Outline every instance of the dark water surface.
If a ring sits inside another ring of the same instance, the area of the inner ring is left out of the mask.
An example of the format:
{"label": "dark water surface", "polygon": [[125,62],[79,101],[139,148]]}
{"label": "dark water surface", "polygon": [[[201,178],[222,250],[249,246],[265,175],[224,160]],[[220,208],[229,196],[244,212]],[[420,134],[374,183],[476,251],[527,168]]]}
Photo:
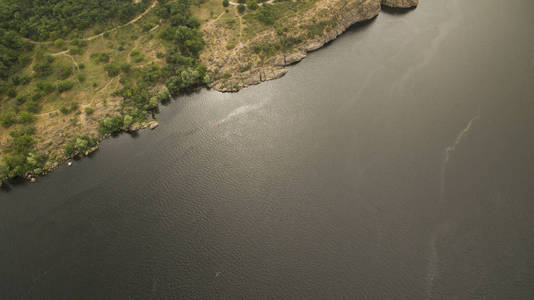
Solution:
{"label": "dark water surface", "polygon": [[97,299],[148,298],[309,299],[534,299],[534,0],[423,0],[418,9],[407,13],[386,12],[368,25],[354,27],[339,39],[296,66],[283,78],[228,95],[208,90],[180,99],[163,109],[158,130],[141,132],[137,138],[125,135],[106,141],[98,153],[32,183],[0,193],[0,299]]}

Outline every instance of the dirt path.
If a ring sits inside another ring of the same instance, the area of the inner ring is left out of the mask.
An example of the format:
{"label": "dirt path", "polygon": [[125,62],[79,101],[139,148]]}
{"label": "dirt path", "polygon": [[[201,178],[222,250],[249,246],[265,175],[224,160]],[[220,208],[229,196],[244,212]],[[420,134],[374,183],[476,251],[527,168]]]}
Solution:
{"label": "dirt path", "polygon": [[[82,110],[82,113],[84,108],[92,105],[99,94],[100,94],[108,88],[114,81],[118,77],[113,77],[115,78],[111,78],[102,88],[95,92],[93,98],[86,104],[84,104],[80,105],[80,109]],[[59,112],[59,109],[54,109],[56,110],[53,110],[45,112],[38,114],[34,115],[37,117],[44,116],[50,114],[50,113]],[[83,113],[82,115],[83,118]]]}
{"label": "dirt path", "polygon": [[[109,30],[103,32],[99,34],[95,35],[86,38],[80,39],[83,40],[90,41],[98,38],[103,36],[104,34],[108,33],[113,32],[121,28],[125,27],[134,23],[138,21],[151,11],[157,4],[159,0],[154,0],[150,6],[142,13],[127,23],[120,25]],[[35,41],[28,39],[25,40],[33,44],[42,45],[51,43],[51,41],[47,41],[41,42]],[[58,56],[60,52],[59,51]]]}
{"label": "dirt path", "polygon": [[53,56],[57,56],[64,55],[70,58],[72,61],[74,65],[79,72],[80,69],[78,64],[74,58],[74,57],[69,54],[68,55],[69,50],[64,50],[66,51],[63,51],[51,54]]}
{"label": "dirt path", "polygon": [[89,41],[90,41],[100,37],[107,33],[113,32],[121,28],[125,27],[134,23],[138,21],[147,14],[157,5],[158,1],[156,0],[150,5],[152,6],[149,7],[141,14],[127,23],[124,24],[103,32],[99,34],[83,39]]}
{"label": "dirt path", "polygon": [[[273,4],[274,2],[274,0],[268,0],[270,1],[266,1],[262,3],[258,3],[258,5],[267,4]],[[237,3],[230,1],[229,0],[229,4],[233,6],[239,6],[240,4],[241,3]],[[247,4],[242,4],[245,6],[247,6]]]}

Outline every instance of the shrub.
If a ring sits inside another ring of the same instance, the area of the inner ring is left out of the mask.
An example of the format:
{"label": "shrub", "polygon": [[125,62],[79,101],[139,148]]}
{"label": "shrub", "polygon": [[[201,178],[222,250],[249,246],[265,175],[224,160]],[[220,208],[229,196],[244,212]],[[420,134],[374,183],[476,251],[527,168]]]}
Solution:
{"label": "shrub", "polygon": [[65,155],[68,157],[72,157],[76,156],[81,155],[88,152],[91,148],[95,147],[97,143],[97,141],[91,137],[86,135],[82,136],[77,136],[73,137],[70,141],[66,143],[65,150]]}
{"label": "shrub", "polygon": [[132,125],[134,121],[133,117],[129,115],[125,115],[123,118],[122,130],[126,130]]}
{"label": "shrub", "polygon": [[54,41],[54,45],[58,48],[63,48],[65,45],[65,41],[62,39],[57,39]]}
{"label": "shrub", "polygon": [[21,79],[20,76],[16,75],[15,75],[11,77],[11,82],[12,80],[13,85],[17,86],[21,83]]}
{"label": "shrub", "polygon": [[16,123],[16,114],[13,112],[5,112],[0,115],[0,123],[4,128],[8,128],[14,124]]}
{"label": "shrub", "polygon": [[63,93],[63,92],[71,90],[74,86],[74,82],[69,80],[61,80],[56,82],[56,86],[59,93]]}
{"label": "shrub", "polygon": [[62,80],[66,79],[72,75],[73,71],[73,69],[71,65],[66,65],[62,64],[57,67],[57,71],[56,71],[58,78]]}
{"label": "shrub", "polygon": [[257,19],[261,22],[267,25],[273,25],[278,17],[273,8],[271,5],[264,4],[258,11],[257,15]]}
{"label": "shrub", "polygon": [[115,77],[119,75],[120,71],[119,67],[118,67],[114,64],[109,64],[105,66],[104,69],[107,73],[109,77]]}
{"label": "shrub", "polygon": [[108,63],[110,59],[110,56],[106,53],[95,53],[91,55],[91,59],[96,63]]}
{"label": "shrub", "polygon": [[78,110],[79,104],[76,102],[72,102],[70,105],[70,111],[74,111]]}
{"label": "shrub", "polygon": [[26,85],[30,83],[32,79],[31,77],[27,75],[24,75],[20,77],[20,81],[22,85]]}
{"label": "shrub", "polygon": [[40,154],[33,151],[33,148],[36,143],[32,136],[36,130],[32,127],[27,127],[20,130],[11,131],[9,134],[12,138],[10,144],[5,149],[1,164],[0,165],[0,179],[6,179],[14,177],[22,177],[29,173],[39,174],[43,171],[44,165],[47,159],[47,155]]}
{"label": "shrub", "polygon": [[19,113],[19,117],[18,122],[22,124],[26,124],[33,123],[36,119],[36,118],[32,113],[25,111],[23,111]]}
{"label": "shrub", "polygon": [[51,65],[51,63],[47,62],[38,62],[40,63],[36,63],[33,67],[33,70],[38,77],[45,77],[51,75],[53,71]]}
{"label": "shrub", "polygon": [[229,5],[229,1],[227,0],[223,0],[222,3],[223,7],[228,7]]}
{"label": "shrub", "polygon": [[118,132],[122,129],[123,123],[123,117],[121,116],[117,116],[113,117],[108,117],[104,119],[99,122],[99,130],[101,134],[110,134]]}
{"label": "shrub", "polygon": [[85,113],[88,115],[90,115],[94,113],[94,109],[90,107],[86,107],[85,109]]}
{"label": "shrub", "polygon": [[130,73],[131,69],[131,64],[127,63],[122,63],[120,66],[121,73],[122,72],[127,74]]}
{"label": "shrub", "polygon": [[56,87],[51,83],[50,82],[40,81],[42,82],[38,82],[36,86],[38,91],[44,93],[42,94],[47,95],[55,91]]}
{"label": "shrub", "polygon": [[26,97],[21,95],[20,95],[16,97],[16,103],[17,105],[21,105],[26,101]]}
{"label": "shrub", "polygon": [[[41,108],[37,101],[33,99],[31,100],[26,102],[25,107],[26,110],[33,113],[37,113],[39,112]],[[35,94],[38,95],[40,94]]]}
{"label": "shrub", "polygon": [[258,5],[257,0],[247,0],[247,6],[250,10],[254,10],[258,9],[259,6]]}
{"label": "shrub", "polygon": [[70,45],[68,49],[69,49],[69,54],[74,55],[82,55],[83,53],[83,49],[78,46],[74,45]]}
{"label": "shrub", "polygon": [[86,78],[85,74],[80,73],[76,75],[77,80],[81,83],[85,82]]}
{"label": "shrub", "polygon": [[239,13],[243,14],[244,13],[246,8],[243,4],[239,4],[237,8]]}
{"label": "shrub", "polygon": [[62,106],[59,110],[62,114],[66,115],[67,114],[70,112],[68,108],[64,106]]}
{"label": "shrub", "polygon": [[8,97],[13,98],[14,98],[18,95],[17,94],[16,90],[12,87],[8,89],[7,93]]}

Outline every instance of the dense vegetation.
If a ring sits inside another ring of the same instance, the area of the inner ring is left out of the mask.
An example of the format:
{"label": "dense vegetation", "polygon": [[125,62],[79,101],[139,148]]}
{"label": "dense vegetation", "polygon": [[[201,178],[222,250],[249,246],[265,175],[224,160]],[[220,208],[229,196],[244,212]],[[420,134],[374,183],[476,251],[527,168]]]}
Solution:
{"label": "dense vegetation", "polygon": [[[165,42],[166,48],[165,60],[167,65],[161,68],[155,65],[145,66],[140,72],[140,78],[134,82],[127,77],[122,78],[124,87],[114,94],[124,98],[124,108],[121,115],[106,118],[100,121],[100,131],[103,135],[116,133],[122,131],[127,131],[133,123],[145,120],[148,112],[156,111],[159,103],[167,100],[172,95],[189,92],[205,84],[209,79],[206,73],[206,68],[200,63],[199,55],[204,46],[204,42],[199,29],[200,22],[191,15],[189,8],[190,2],[186,0],[176,1],[160,0],[155,13],[161,18],[169,21],[159,37]],[[164,86],[159,88],[151,88],[156,86]]]}
{"label": "dense vegetation", "polygon": [[103,24],[111,21],[126,22],[144,10],[151,1],[145,0],[138,3],[130,0],[2,0],[0,3],[0,28],[7,31],[16,32],[22,36],[37,41],[55,40],[59,37],[64,37],[72,34],[77,35],[95,24]]}
{"label": "dense vegetation", "polygon": [[[65,51],[71,55],[83,55],[87,50],[88,42],[82,37],[99,33],[129,21],[148,7],[152,1],[144,0],[138,3],[131,0],[1,0],[0,5],[0,126],[10,129],[10,145],[2,150],[2,160],[0,164],[0,181],[14,177],[25,177],[45,172],[47,156],[39,153],[35,128],[31,126],[36,120],[35,114],[40,112],[46,99],[59,97],[63,93],[78,89],[87,79],[84,64],[69,64],[47,51]],[[200,22],[191,15],[189,0],[170,1],[159,0],[153,14],[162,21],[158,36],[165,47],[165,53],[158,53],[158,58],[165,58],[166,65],[144,64],[134,69],[132,65],[144,61],[144,55],[135,49],[128,53],[128,62],[116,62],[109,52],[90,53],[91,72],[99,68],[110,78],[119,78],[122,88],[112,93],[123,98],[121,113],[100,120],[100,135],[129,130],[134,123],[146,120],[148,115],[156,111],[160,102],[166,101],[173,95],[189,92],[205,84],[209,79],[199,59],[199,54],[204,45],[199,29]],[[82,155],[95,146],[99,137],[73,136],[65,144],[65,157]],[[57,110],[75,123],[75,116],[81,115],[77,102],[67,102]],[[108,40],[108,46],[113,48],[113,43],[118,42],[120,51],[125,41],[114,41],[107,32],[102,36]],[[94,108],[84,107],[85,116],[93,114]],[[147,33],[155,25],[148,23],[142,28]],[[96,88],[96,83],[86,82]]]}

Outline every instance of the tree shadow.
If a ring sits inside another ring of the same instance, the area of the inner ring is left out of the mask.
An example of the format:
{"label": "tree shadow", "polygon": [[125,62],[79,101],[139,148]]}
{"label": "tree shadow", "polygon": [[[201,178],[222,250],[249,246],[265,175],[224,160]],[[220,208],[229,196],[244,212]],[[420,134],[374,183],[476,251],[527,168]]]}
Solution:
{"label": "tree shadow", "polygon": [[310,53],[324,49],[328,48],[329,46],[335,42],[344,35],[347,34],[357,33],[367,29],[373,22],[377,19],[378,15],[370,19],[358,22],[355,23],[350,26],[341,34],[337,37],[331,40],[326,43],[321,47],[315,50],[307,52]]}
{"label": "tree shadow", "polygon": [[390,15],[396,15],[400,16],[401,15],[405,15],[415,10],[416,8],[417,7],[405,8],[396,8],[382,5],[382,12],[383,12]]}
{"label": "tree shadow", "polygon": [[6,181],[8,182],[3,182],[3,183],[0,187],[0,193],[10,193],[13,189],[21,186],[25,186],[29,184],[29,182],[23,178],[17,177],[15,178],[13,178]]}
{"label": "tree shadow", "polygon": [[373,18],[355,23],[347,28],[346,32],[356,33],[364,30],[373,23],[375,22],[378,17],[378,15],[374,17]]}

